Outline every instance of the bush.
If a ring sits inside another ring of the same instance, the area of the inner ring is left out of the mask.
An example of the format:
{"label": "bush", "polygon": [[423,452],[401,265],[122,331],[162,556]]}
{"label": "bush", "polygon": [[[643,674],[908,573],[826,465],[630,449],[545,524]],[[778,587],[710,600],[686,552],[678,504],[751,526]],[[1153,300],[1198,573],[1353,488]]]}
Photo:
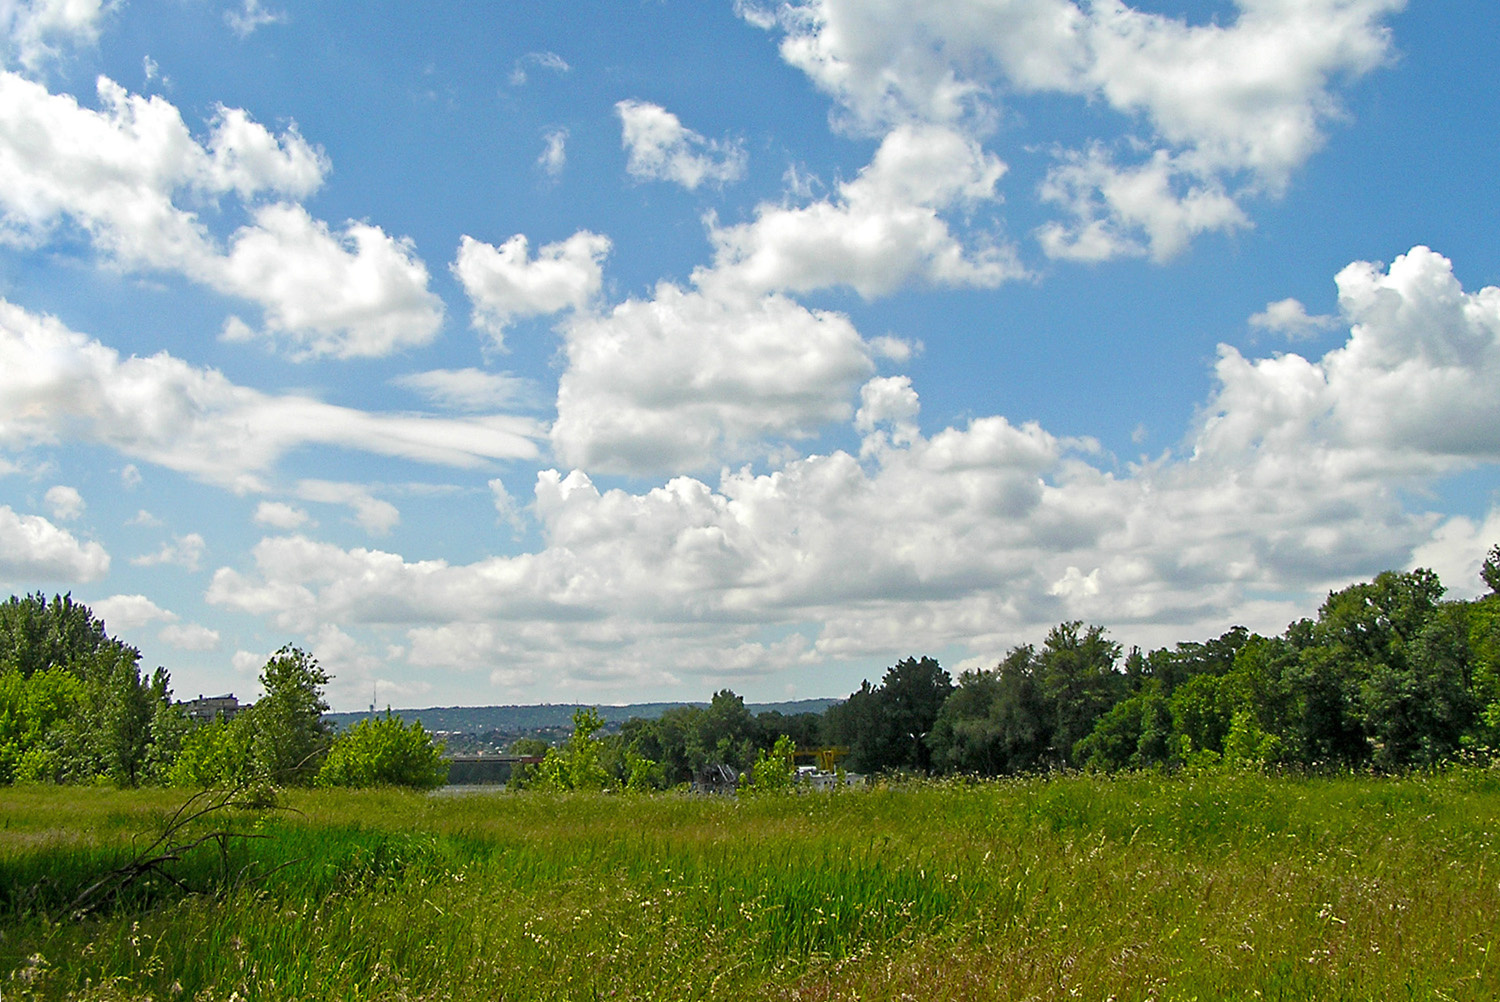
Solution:
{"label": "bush", "polygon": [[602,742],[597,734],[605,724],[595,707],[577,707],[573,715],[574,731],[562,747],[550,747],[529,784],[537,789],[553,791],[578,790],[601,790],[609,786],[611,777],[602,764]]}
{"label": "bush", "polygon": [[794,759],[796,745],[788,735],[779,735],[769,753],[761,749],[751,771],[751,781],[745,792],[762,793],[784,793],[793,789],[796,779]]}
{"label": "bush", "polygon": [[168,782],[175,786],[222,787],[231,788],[243,786],[257,778],[252,756],[254,711],[244,711],[231,722],[220,717],[208,724],[194,729],[183,738],[175,759],[167,773]]}
{"label": "bush", "polygon": [[408,726],[388,710],[384,717],[361,721],[335,739],[316,778],[316,785],[349,787],[400,786],[426,790],[442,785],[447,780],[448,764],[442,757],[443,747],[433,743],[431,736],[416,720]]}

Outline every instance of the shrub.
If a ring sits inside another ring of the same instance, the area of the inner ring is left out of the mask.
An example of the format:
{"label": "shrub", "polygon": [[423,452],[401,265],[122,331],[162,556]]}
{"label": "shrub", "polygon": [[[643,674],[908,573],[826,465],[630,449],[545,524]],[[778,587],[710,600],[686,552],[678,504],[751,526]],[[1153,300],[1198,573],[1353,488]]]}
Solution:
{"label": "shrub", "polygon": [[317,786],[369,787],[374,786],[400,786],[429,790],[446,782],[448,765],[442,756],[443,747],[433,743],[431,736],[417,720],[408,725],[388,710],[384,717],[361,721],[335,739],[316,779]]}
{"label": "shrub", "polygon": [[598,790],[607,788],[611,778],[602,763],[602,742],[596,735],[605,725],[596,708],[579,706],[573,713],[574,731],[562,748],[550,747],[530,784],[538,789],[554,791],[573,790]]}
{"label": "shrub", "polygon": [[224,787],[229,788],[244,786],[257,777],[252,758],[253,732],[253,711],[246,711],[232,721],[226,721],[221,717],[188,733],[182,740],[177,756],[167,773],[168,782],[176,786]]}
{"label": "shrub", "polygon": [[751,781],[746,792],[763,793],[782,793],[793,789],[796,779],[794,762],[795,744],[788,735],[779,735],[769,753],[761,749],[751,771]]}

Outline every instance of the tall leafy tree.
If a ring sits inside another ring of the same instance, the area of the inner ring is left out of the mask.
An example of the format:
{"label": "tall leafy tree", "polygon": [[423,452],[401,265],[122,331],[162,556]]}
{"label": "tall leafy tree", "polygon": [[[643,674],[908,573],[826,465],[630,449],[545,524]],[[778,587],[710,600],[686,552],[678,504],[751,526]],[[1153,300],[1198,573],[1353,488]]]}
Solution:
{"label": "tall leafy tree", "polygon": [[81,782],[104,776],[122,785],[134,785],[144,779],[157,738],[153,725],[160,719],[165,725],[170,715],[170,694],[165,671],[160,668],[150,680],[141,676],[138,650],[111,637],[88,607],[65,596],[54,596],[50,601],[38,593],[0,603],[0,671],[14,676],[17,691],[36,690],[22,700],[32,706],[61,691],[57,673],[65,673],[78,681],[69,712],[50,720],[43,731],[35,731],[33,714],[26,746],[15,746],[26,762],[19,778]]}
{"label": "tall leafy tree", "polygon": [[555,791],[574,790],[596,790],[606,788],[611,778],[603,763],[603,746],[598,734],[605,724],[595,707],[578,707],[573,714],[574,729],[568,740],[560,747],[549,747],[530,784],[536,788]]}
{"label": "tall leafy tree", "polygon": [[942,707],[954,689],[951,677],[936,660],[925,656],[920,659],[909,657],[888,668],[879,686],[871,687],[867,679],[844,703],[827,711],[827,733],[838,743],[850,747],[853,766],[870,772],[903,769],[929,770],[932,762],[928,741]]}
{"label": "tall leafy tree", "polygon": [[1051,742],[1051,721],[1036,676],[1035,649],[1028,644],[1015,647],[994,669],[963,673],[958,685],[940,709],[929,740],[935,768],[946,771],[964,771],[991,775],[1029,770],[1039,766]]}
{"label": "tall leafy tree", "polygon": [[693,729],[689,732],[687,745],[688,759],[695,771],[706,765],[725,764],[736,770],[747,770],[754,762],[760,734],[757,722],[744,703],[744,699],[727,688],[714,694],[708,707],[695,717]]}
{"label": "tall leafy tree", "polygon": [[1293,687],[1299,699],[1301,749],[1311,762],[1359,764],[1372,760],[1384,768],[1408,764],[1413,749],[1423,744],[1420,703],[1448,686],[1434,679],[1419,680],[1427,669],[1419,663],[1418,639],[1437,613],[1444,589],[1436,574],[1423,568],[1408,573],[1383,572],[1370,581],[1330,593],[1310,631],[1309,643],[1301,653]]}
{"label": "tall leafy tree", "polygon": [[1136,693],[1117,703],[1098,720],[1090,734],[1074,746],[1074,764],[1090,768],[1110,770],[1127,768],[1138,769],[1165,765],[1175,762],[1180,745],[1174,741],[1173,714],[1161,680],[1149,678]]}
{"label": "tall leafy tree", "polygon": [[924,656],[919,659],[908,657],[890,668],[883,677],[879,692],[883,743],[882,754],[886,768],[908,768],[927,772],[931,765],[927,741],[943,705],[953,691],[951,676],[935,659]]}
{"label": "tall leafy tree", "polygon": [[259,676],[264,695],[242,718],[253,725],[253,756],[257,771],[274,782],[295,785],[309,785],[316,776],[332,739],[331,728],[322,718],[329,708],[323,697],[324,688],[331,679],[311,655],[297,647],[288,645],[277,651],[267,662]]}
{"label": "tall leafy tree", "polygon": [[828,708],[824,715],[824,731],[830,743],[850,749],[849,765],[856,769],[873,769],[871,750],[879,724],[879,704],[874,688],[867,679],[847,699]]}
{"label": "tall leafy tree", "polygon": [[1104,627],[1090,625],[1086,629],[1079,620],[1060,624],[1051,630],[1037,656],[1036,673],[1041,693],[1051,719],[1051,739],[1048,754],[1059,765],[1074,764],[1074,746],[1090,733],[1099,719],[1126,694],[1128,683],[1125,675],[1116,669],[1121,655],[1121,645],[1108,639]]}
{"label": "tall leafy tree", "polygon": [[87,606],[73,601],[70,594],[55,596],[49,601],[41,592],[22,597],[12,596],[0,606],[0,665],[11,665],[26,677],[50,667],[66,667],[81,675],[84,659],[102,651],[123,649],[127,646],[108,636],[103,623],[95,617]]}
{"label": "tall leafy tree", "polygon": [[86,699],[84,685],[77,676],[63,668],[54,667],[36,671],[28,678],[13,668],[0,671],[0,783],[53,779],[61,775],[66,731],[84,710]]}

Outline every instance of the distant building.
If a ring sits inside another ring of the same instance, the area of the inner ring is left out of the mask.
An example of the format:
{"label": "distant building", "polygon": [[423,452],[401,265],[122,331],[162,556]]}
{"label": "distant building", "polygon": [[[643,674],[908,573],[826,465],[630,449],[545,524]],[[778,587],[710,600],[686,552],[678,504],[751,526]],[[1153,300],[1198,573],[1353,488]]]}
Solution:
{"label": "distant building", "polygon": [[220,715],[227,721],[232,719],[240,712],[248,708],[253,704],[241,704],[232,693],[221,696],[207,697],[200,694],[196,699],[181,701],[177,705],[181,706],[189,718],[198,723],[210,723]]}
{"label": "distant building", "polygon": [[860,774],[824,770],[814,766],[799,766],[797,769],[796,782],[817,791],[827,791],[837,789],[840,785],[853,787],[865,785],[865,777]]}

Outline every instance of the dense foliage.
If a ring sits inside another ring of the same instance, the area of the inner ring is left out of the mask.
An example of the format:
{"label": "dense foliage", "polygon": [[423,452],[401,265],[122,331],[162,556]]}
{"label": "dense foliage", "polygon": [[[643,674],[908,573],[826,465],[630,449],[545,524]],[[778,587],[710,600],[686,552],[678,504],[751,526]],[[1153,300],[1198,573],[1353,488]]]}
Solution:
{"label": "dense foliage", "polygon": [[1329,594],[1315,618],[1293,622],[1281,636],[1264,637],[1237,626],[1218,637],[1148,652],[1124,650],[1099,626],[1067,621],[1053,628],[1039,647],[1018,645],[992,669],[964,672],[956,681],[931,657],[906,658],[821,715],[750,715],[737,695],[722,690],[708,709],[680,708],[655,721],[631,720],[599,753],[621,781],[628,754],[653,763],[661,783],[687,782],[717,761],[745,774],[784,735],[800,750],[830,748],[851,771],[1001,775],[1066,768],[1129,769],[1194,767],[1399,770],[1438,764],[1463,751],[1487,754],[1500,746],[1500,556],[1499,544],[1488,553],[1481,574],[1491,593],[1474,601],[1449,601],[1432,571],[1390,572]]}
{"label": "dense foliage", "polygon": [[63,595],[49,601],[40,593],[11,599],[0,606],[0,782],[112,782],[125,787],[147,782],[194,786],[311,785],[330,757],[335,762],[326,782],[345,785],[388,783],[430,787],[447,777],[440,753],[422,728],[376,723],[335,739],[323,716],[329,708],[322,695],[329,677],[309,654],[289,645],[276,652],[265,664],[259,679],[265,697],[233,717],[196,725],[171,697],[167,672],[159,667],[148,679],[139,672],[139,651],[111,637],[87,607]]}
{"label": "dense foliage", "polygon": [[172,711],[166,671],[159,668],[148,678],[141,675],[138,650],[109,637],[87,607],[60,595],[49,602],[41,593],[11,598],[0,606],[0,783],[23,781],[90,782],[105,778],[125,786],[161,778],[186,727]]}
{"label": "dense foliage", "polygon": [[316,785],[354,787],[399,786],[417,789],[430,789],[441,785],[447,780],[448,764],[443,758],[441,745],[435,744],[419,722],[407,724],[387,711],[383,717],[360,721],[333,741],[326,758],[317,774]]}

